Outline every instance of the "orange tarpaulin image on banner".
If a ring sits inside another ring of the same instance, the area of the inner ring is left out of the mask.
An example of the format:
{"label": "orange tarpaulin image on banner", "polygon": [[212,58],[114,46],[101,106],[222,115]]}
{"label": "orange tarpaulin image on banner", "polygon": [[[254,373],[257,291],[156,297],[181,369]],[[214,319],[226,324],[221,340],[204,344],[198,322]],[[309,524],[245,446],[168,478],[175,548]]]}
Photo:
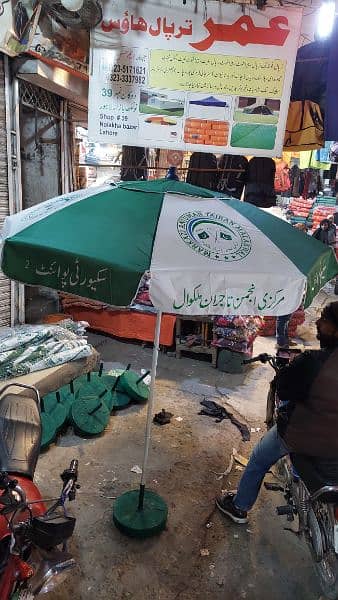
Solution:
{"label": "orange tarpaulin image on banner", "polygon": [[191,118],[186,120],[184,132],[184,142],[191,143],[209,145],[222,146],[227,144],[229,132],[229,123],[225,121],[218,121],[199,119]]}

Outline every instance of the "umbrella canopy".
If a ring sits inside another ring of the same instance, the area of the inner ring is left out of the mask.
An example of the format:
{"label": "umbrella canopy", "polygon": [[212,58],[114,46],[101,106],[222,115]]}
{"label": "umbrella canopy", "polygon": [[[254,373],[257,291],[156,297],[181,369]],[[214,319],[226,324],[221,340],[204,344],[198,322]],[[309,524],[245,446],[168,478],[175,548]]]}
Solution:
{"label": "umbrella canopy", "polygon": [[173,180],[157,180],[148,182],[132,182],[75,192],[40,204],[6,219],[2,236],[2,269],[8,277],[33,285],[40,285],[91,298],[116,306],[128,306],[135,296],[141,277],[146,270],[151,272],[150,293],[154,306],[163,311],[187,314],[288,314],[298,307],[306,291],[306,306],[324,284],[338,273],[337,263],[333,251],[317,241],[292,228],[289,224],[251,205],[237,200],[220,198],[216,193]]}

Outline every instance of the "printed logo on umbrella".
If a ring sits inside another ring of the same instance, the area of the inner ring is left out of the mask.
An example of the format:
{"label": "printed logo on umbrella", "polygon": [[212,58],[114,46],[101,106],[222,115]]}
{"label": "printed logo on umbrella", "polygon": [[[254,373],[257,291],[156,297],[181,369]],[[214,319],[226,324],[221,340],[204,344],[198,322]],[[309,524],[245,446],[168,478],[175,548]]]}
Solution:
{"label": "printed logo on umbrella", "polygon": [[242,260],[251,252],[251,239],[249,235],[242,226],[230,219],[222,215],[210,212],[189,212],[180,216],[177,222],[177,229],[180,236],[185,243],[193,250],[197,253],[213,260],[228,262]]}

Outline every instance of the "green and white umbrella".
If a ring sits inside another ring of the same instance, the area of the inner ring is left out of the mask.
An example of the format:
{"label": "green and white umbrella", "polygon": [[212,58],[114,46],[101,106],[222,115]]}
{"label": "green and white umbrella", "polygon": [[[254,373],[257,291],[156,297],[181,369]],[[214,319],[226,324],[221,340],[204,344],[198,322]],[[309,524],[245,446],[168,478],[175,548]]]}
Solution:
{"label": "green and white umbrella", "polygon": [[142,276],[147,270],[151,273],[150,295],[157,312],[152,369],[145,439],[145,447],[140,492],[128,492],[119,498],[114,507],[114,521],[123,531],[136,535],[152,534],[162,529],[166,523],[167,509],[161,498],[144,488],[150,440],[161,317],[163,311],[180,314],[203,315],[241,314],[246,315],[286,315],[297,309],[304,297],[306,307],[323,285],[338,273],[337,263],[333,251],[317,241],[292,228],[289,224],[255,207],[237,200],[226,199],[206,190],[171,180],[159,180],[148,182],[132,182],[79,191],[50,200],[7,218],[3,228],[1,268],[8,277],[28,284],[44,286],[101,301],[114,306],[129,306],[135,297]]}
{"label": "green and white umbrella", "polygon": [[101,301],[116,306],[128,306],[135,296],[142,275],[146,270],[151,272],[150,296],[155,307],[163,311],[182,314],[205,315],[221,314],[284,315],[297,309],[305,295],[305,305],[309,305],[321,287],[337,273],[337,264],[332,249],[294,229],[287,223],[249,204],[222,198],[209,191],[171,180],[147,181],[79,191],[47,201],[6,219],[3,232],[2,269],[10,278],[34,285],[41,285]]}

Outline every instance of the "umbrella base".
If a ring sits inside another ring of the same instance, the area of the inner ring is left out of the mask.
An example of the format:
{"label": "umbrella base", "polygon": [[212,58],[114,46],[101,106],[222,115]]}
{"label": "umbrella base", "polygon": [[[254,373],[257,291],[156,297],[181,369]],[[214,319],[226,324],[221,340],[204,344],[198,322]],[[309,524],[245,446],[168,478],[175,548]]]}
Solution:
{"label": "umbrella base", "polygon": [[111,406],[110,410],[118,410],[127,407],[130,403],[130,398],[125,392],[117,391],[116,390],[111,392],[111,396],[109,400],[109,402]]}
{"label": "umbrella base", "polygon": [[143,507],[140,511],[138,508],[139,502],[139,490],[133,490],[120,495],[115,502],[113,510],[113,521],[117,528],[123,533],[131,537],[143,538],[150,537],[159,533],[165,528],[168,514],[168,507],[164,500],[157,494],[149,490],[145,490]]}

